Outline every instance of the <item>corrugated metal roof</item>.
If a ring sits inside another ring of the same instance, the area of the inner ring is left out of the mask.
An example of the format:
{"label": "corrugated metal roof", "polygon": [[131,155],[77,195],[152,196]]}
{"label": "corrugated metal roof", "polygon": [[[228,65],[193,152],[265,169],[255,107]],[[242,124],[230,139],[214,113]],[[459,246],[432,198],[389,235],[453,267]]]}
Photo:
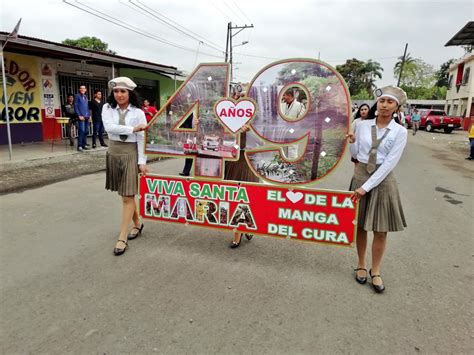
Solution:
{"label": "corrugated metal roof", "polygon": [[453,37],[444,45],[447,46],[455,46],[470,45],[474,45],[474,21],[470,21]]}
{"label": "corrugated metal roof", "polygon": [[[5,51],[12,50],[20,50],[23,52],[32,52],[33,55],[40,55],[46,53],[53,55],[63,54],[82,59],[91,60],[98,62],[113,63],[120,66],[134,67],[162,72],[162,73],[182,76],[182,74],[176,67],[159,64],[108,53],[85,49],[37,38],[24,36],[19,36],[16,38],[8,38],[8,42]],[[0,32],[0,41],[5,42],[9,34],[6,32]]]}

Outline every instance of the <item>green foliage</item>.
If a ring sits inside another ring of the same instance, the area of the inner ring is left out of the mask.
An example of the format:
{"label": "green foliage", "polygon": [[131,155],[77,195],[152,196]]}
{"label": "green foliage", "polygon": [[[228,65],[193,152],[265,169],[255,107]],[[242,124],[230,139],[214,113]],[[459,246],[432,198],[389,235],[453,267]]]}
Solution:
{"label": "green foliage", "polygon": [[[433,66],[427,63],[420,58],[417,58],[409,62],[406,62],[403,69],[400,85],[403,85],[411,87],[430,87],[434,85],[436,81],[435,72]],[[394,78],[398,80],[400,69],[395,64],[394,71]]]}
{"label": "green foliage", "polygon": [[436,71],[435,75],[437,82],[436,81],[436,86],[441,87],[447,87],[448,85],[449,71],[448,73],[449,67],[452,63],[453,63],[455,59],[451,59],[441,65],[439,70],[437,71]]}
{"label": "green foliage", "polygon": [[100,38],[92,37],[85,36],[78,39],[66,39],[62,42],[63,44],[77,47],[85,49],[97,51],[115,55],[117,52],[108,49],[108,44],[99,39]]}
{"label": "green foliage", "polygon": [[447,87],[440,87],[436,86],[426,87],[413,87],[405,85],[401,85],[401,88],[406,92],[409,99],[416,99],[423,100],[421,99],[432,100],[441,100],[445,99],[447,91]]}
{"label": "green foliage", "polygon": [[345,64],[336,66],[336,70],[343,76],[348,85],[352,98],[362,93],[371,92],[375,89],[375,81],[382,78],[382,73],[383,69],[379,63],[369,59],[367,62],[361,61],[355,58],[346,60]]}

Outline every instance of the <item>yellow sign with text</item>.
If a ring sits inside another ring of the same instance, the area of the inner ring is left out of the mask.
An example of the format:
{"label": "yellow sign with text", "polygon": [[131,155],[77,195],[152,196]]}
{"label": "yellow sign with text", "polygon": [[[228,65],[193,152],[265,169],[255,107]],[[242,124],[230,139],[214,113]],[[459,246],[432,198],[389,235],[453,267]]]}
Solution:
{"label": "yellow sign with text", "polygon": [[[41,93],[40,87],[41,83],[39,76],[38,63],[35,57],[4,52],[5,60],[5,65],[8,109],[10,123],[38,123],[42,122],[41,113],[41,101],[40,97]],[[0,109],[1,111],[0,124],[6,124],[5,100],[3,90],[3,82],[0,86]]]}

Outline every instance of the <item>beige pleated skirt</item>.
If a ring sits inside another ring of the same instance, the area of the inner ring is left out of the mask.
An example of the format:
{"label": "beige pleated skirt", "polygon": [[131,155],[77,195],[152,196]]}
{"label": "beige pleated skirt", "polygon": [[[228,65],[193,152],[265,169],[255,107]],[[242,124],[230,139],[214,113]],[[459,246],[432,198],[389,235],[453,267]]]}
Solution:
{"label": "beige pleated skirt", "polygon": [[138,175],[139,171],[138,166],[138,157],[137,142],[122,142],[109,140],[109,147],[106,156],[106,189],[112,191],[117,191],[120,196],[135,196],[138,192]]}
{"label": "beige pleated skirt", "polygon": [[[406,227],[407,227],[396,180],[394,175],[391,171],[388,176],[377,186],[367,193],[359,202],[359,210],[358,225],[367,231],[388,232],[402,231]],[[370,176],[366,169],[367,164],[358,162],[355,166],[354,175],[351,182],[350,189],[352,191],[362,186],[368,180]]]}

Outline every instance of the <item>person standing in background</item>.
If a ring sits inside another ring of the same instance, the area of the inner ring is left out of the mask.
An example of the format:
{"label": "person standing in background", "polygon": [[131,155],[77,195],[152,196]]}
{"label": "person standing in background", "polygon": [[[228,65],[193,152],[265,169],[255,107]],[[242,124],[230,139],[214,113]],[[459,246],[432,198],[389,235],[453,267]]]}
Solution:
{"label": "person standing in background", "polygon": [[89,101],[86,95],[87,90],[85,85],[81,85],[79,88],[79,93],[75,95],[74,100],[74,109],[78,119],[77,123],[78,127],[78,144],[77,149],[80,153],[84,150],[88,150],[87,139],[90,115],[89,106]]}
{"label": "person standing in background", "polygon": [[142,103],[142,105],[141,109],[144,111],[147,122],[148,123],[150,122],[153,117],[157,112],[157,111],[155,107],[150,105],[150,102],[146,99],[144,99]]}
{"label": "person standing in background", "polygon": [[104,127],[102,119],[102,110],[103,106],[102,99],[102,92],[97,89],[94,92],[94,99],[90,101],[89,106],[91,112],[92,118],[93,127],[92,144],[92,148],[96,149],[96,139],[97,135],[98,137],[101,147],[107,147],[107,145],[104,141],[103,137],[104,131]]}
{"label": "person standing in background", "polygon": [[416,108],[411,116],[412,128],[413,132],[413,136],[417,134],[416,133],[419,129],[421,118],[420,114],[419,114],[417,109]]}
{"label": "person standing in background", "polygon": [[64,116],[69,118],[69,120],[66,126],[66,130],[67,138],[68,136],[70,142],[70,146],[74,146],[73,130],[71,129],[75,126],[77,119],[77,117],[74,108],[74,95],[72,94],[68,94],[67,96],[67,100],[66,104],[62,106],[62,112]]}

